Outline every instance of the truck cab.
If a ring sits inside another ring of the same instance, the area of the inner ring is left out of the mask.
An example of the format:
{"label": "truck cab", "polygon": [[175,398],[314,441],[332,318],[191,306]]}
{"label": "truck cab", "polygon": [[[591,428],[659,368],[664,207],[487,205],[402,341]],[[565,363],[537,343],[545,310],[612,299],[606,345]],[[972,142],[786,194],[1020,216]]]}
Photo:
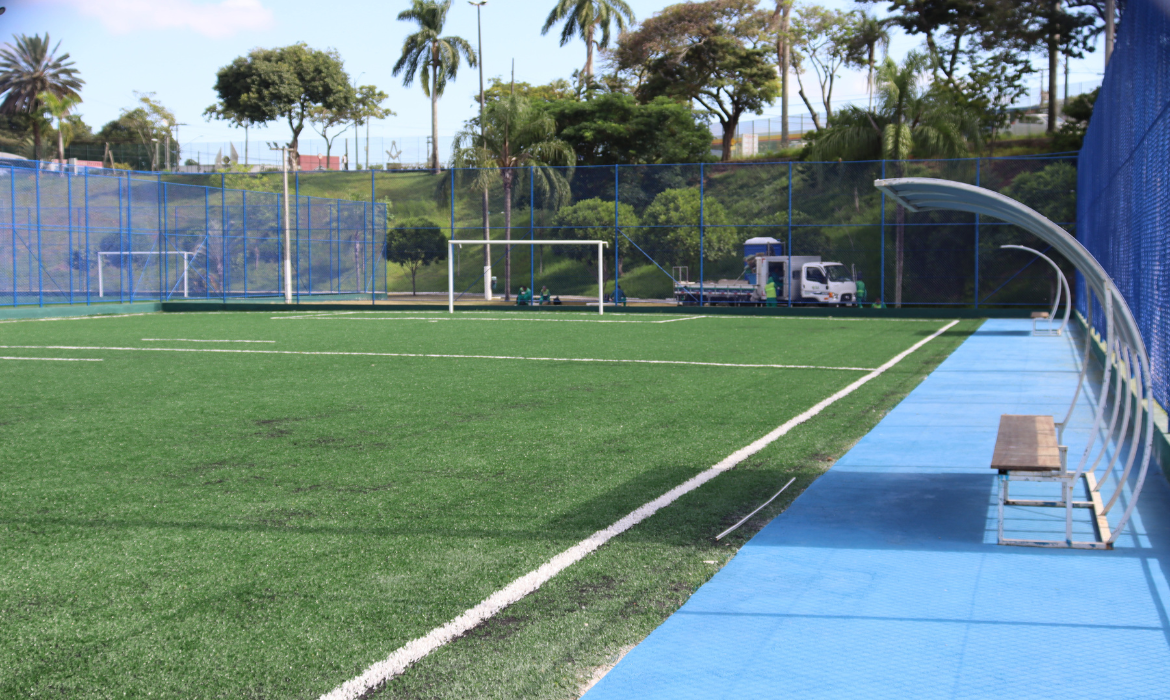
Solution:
{"label": "truck cab", "polygon": [[831,262],[805,263],[800,269],[800,291],[801,301],[828,304],[844,304],[851,305],[856,303],[857,289],[849,268],[840,263]]}

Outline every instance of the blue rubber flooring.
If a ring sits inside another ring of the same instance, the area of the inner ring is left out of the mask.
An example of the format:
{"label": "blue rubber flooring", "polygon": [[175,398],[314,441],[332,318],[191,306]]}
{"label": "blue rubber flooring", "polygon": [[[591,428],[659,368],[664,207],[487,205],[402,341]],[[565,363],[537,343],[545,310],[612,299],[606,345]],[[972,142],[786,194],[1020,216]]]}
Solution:
{"label": "blue rubber flooring", "polygon": [[[1079,352],[1067,338],[1032,338],[1026,321],[989,320],[846,455],[753,539],[678,611],[634,649],[585,696],[587,700],[678,698],[1126,698],[1170,698],[1170,487],[1153,461],[1134,519],[1111,552],[996,546],[995,479],[989,465],[1001,413],[1064,415],[1076,384]],[[1063,510],[1048,508],[1010,508],[1007,536],[1063,539]],[[1072,465],[1083,450],[1092,425],[1094,392],[1081,399],[1065,437]],[[1090,536],[1087,518],[1077,522],[1077,531]],[[1109,516],[1115,523],[1128,494]]]}

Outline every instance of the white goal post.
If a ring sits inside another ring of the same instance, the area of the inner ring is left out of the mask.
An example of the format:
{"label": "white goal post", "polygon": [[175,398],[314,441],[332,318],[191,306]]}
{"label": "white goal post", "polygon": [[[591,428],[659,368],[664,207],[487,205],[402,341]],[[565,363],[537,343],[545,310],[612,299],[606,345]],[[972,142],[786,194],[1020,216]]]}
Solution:
{"label": "white goal post", "polygon": [[[598,260],[598,305],[599,315],[604,313],[604,249],[609,242],[598,240],[537,240],[527,239],[505,240],[498,239],[484,240],[453,240],[448,241],[448,276],[449,312],[453,314],[455,297],[454,288],[454,245],[487,245],[490,258],[490,246],[495,245],[517,246],[522,245],[596,245]],[[484,279],[485,289],[491,290],[491,267],[487,266],[484,270]]]}
{"label": "white goal post", "polygon": [[183,297],[187,299],[189,290],[188,281],[188,270],[193,259],[200,251],[97,251],[97,262],[99,297],[104,297],[104,280],[102,260],[102,256],[123,256],[128,257],[138,255],[181,255],[183,259],[182,277]]}

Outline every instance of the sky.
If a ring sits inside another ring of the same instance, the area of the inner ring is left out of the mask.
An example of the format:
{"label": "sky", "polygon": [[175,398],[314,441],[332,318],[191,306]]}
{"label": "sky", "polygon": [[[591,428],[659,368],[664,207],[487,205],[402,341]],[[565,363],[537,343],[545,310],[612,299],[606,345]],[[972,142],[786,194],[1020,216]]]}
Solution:
{"label": "sky", "polygon": [[[302,40],[316,49],[333,48],[342,56],[347,72],[361,84],[373,84],[391,96],[386,104],[396,115],[370,125],[369,135],[405,145],[423,142],[430,129],[430,105],[416,81],[409,89],[391,74],[403,40],[417,25],[395,20],[398,13],[409,6],[409,1],[295,0],[0,0],[8,9],[0,18],[0,41],[18,34],[48,33],[72,57],[86,82],[80,114],[95,130],[135,103],[135,91],[153,93],[180,121],[179,139],[185,149],[232,140],[242,149],[243,132],[220,122],[206,122],[201,112],[215,101],[215,71],[254,48],[283,46]],[[489,0],[482,10],[485,77],[509,77],[514,60],[516,80],[539,85],[569,75],[584,64],[585,48],[580,39],[559,47],[559,25],[543,37],[540,31],[554,0]],[[478,72],[465,65],[439,101],[439,133],[445,142],[474,114]],[[445,31],[476,43],[476,9],[462,0],[454,0]],[[859,72],[845,72],[834,93],[834,104],[865,98],[865,76]],[[1100,50],[1070,64],[1070,83],[1099,80],[1103,61]],[[251,129],[252,148],[263,141],[289,138],[286,124]],[[628,0],[639,20],[678,0]],[[919,45],[919,38],[897,35],[889,53],[897,60]],[[823,5],[848,10],[857,6],[850,0],[820,0]],[[807,112],[792,91],[791,114]],[[778,103],[763,114],[779,115]],[[883,15],[881,4],[868,6]],[[1036,65],[1047,65],[1037,56]]]}

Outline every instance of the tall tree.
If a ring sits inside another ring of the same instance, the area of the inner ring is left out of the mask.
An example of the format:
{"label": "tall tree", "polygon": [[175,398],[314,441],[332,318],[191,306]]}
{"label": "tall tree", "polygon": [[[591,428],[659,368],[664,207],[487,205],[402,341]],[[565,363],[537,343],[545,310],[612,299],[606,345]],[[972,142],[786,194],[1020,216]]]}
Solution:
{"label": "tall tree", "polygon": [[50,92],[44,92],[39,97],[52,119],[56,121],[58,142],[58,159],[63,164],[65,160],[66,137],[72,138],[70,132],[72,127],[67,118],[75,107],[82,102],[79,96],[69,96],[61,97]]}
{"label": "tall tree", "polygon": [[[900,67],[888,57],[878,69],[878,110],[871,111],[850,107],[840,112],[834,126],[818,133],[810,148],[810,157],[815,160],[857,160],[888,159],[897,161],[895,168],[899,177],[904,169],[904,162],[913,156],[921,158],[962,156],[968,152],[970,144],[979,140],[978,120],[948,99],[948,92],[938,87],[923,89],[922,80],[931,62],[927,55],[912,51]],[[902,300],[905,216],[904,206],[898,204],[895,210],[896,235],[895,244],[895,306],[900,308]]]}
{"label": "tall tree", "polygon": [[[793,28],[794,68],[798,83],[798,93],[808,109],[815,127],[818,131],[830,125],[833,118],[832,97],[839,70],[848,62],[851,43],[855,41],[856,22],[853,14],[816,5],[806,5],[798,8]],[[818,112],[805,91],[802,76],[808,68],[812,67],[819,89],[821,103],[825,111],[825,124],[821,123]]]}
{"label": "tall tree", "polygon": [[[550,115],[535,108],[529,100],[519,95],[511,95],[506,98],[486,103],[483,113],[482,136],[478,119],[473,120],[456,136],[454,146],[454,166],[458,168],[476,168],[472,190],[481,191],[496,182],[503,186],[505,238],[510,241],[513,196],[516,186],[531,175],[533,187],[554,210],[569,202],[570,195],[568,183],[576,157],[571,147],[556,136],[556,124]],[[505,258],[505,300],[510,300],[510,246],[507,246]],[[570,166],[559,169],[552,166]]]}
{"label": "tall tree", "polygon": [[776,8],[772,15],[773,27],[776,37],[777,65],[781,83],[780,93],[781,107],[781,140],[786,148],[789,141],[789,129],[788,125],[789,115],[789,76],[791,69],[791,49],[792,45],[791,22],[791,16],[795,0],[776,0]]}
{"label": "tall tree", "polygon": [[710,0],[669,6],[649,19],[636,31],[621,35],[615,57],[619,70],[636,73],[641,81],[635,92],[641,101],[647,102],[658,96],[690,100],[700,105],[718,119],[723,131],[723,161],[730,160],[735,131],[743,114],[758,112],[773,102],[780,92],[780,82],[770,58],[770,40],[766,33],[771,16],[757,9],[756,0]]}
{"label": "tall tree", "polygon": [[395,76],[403,75],[403,85],[408,88],[418,76],[424,93],[431,101],[432,123],[432,143],[431,166],[434,172],[439,172],[438,131],[438,118],[437,103],[449,80],[454,80],[461,63],[461,56],[465,57],[470,68],[477,66],[477,54],[467,40],[457,36],[441,36],[452,0],[412,0],[411,8],[400,13],[396,19],[403,21],[413,21],[419,25],[419,30],[406,38],[403,44],[402,53],[391,73]]}
{"label": "tall tree", "polygon": [[[546,34],[556,23],[564,21],[559,44],[565,47],[577,34],[585,41],[587,53],[586,60],[581,76],[583,83],[591,82],[594,74],[594,48],[606,48],[610,43],[612,28],[615,24],[619,34],[625,31],[628,23],[632,25],[636,21],[633,11],[624,0],[559,0],[546,19],[541,34]],[[600,39],[594,38],[600,29]]]}
{"label": "tall tree", "polygon": [[354,98],[354,92],[339,56],[334,50],[322,51],[310,48],[304,42],[288,46],[274,49],[255,49],[245,57],[240,57],[218,71],[215,87],[221,104],[232,113],[248,119],[254,124],[263,124],[282,119],[286,121],[292,133],[288,144],[295,168],[299,166],[299,137],[315,106],[341,111],[347,110]]}
{"label": "tall tree", "polygon": [[5,95],[0,107],[0,113],[11,115],[25,115],[31,123],[34,143],[34,159],[39,159],[44,104],[40,96],[46,92],[59,97],[79,97],[78,91],[84,84],[68,53],[57,56],[60,41],[50,49],[50,38],[47,32],[44,37],[22,35],[14,36],[15,44],[0,49],[0,94]]}
{"label": "tall tree", "polygon": [[867,69],[867,91],[869,98],[869,108],[873,109],[873,100],[875,85],[876,52],[880,48],[885,56],[890,44],[889,20],[883,20],[865,11],[859,11],[847,49],[847,63]]}

